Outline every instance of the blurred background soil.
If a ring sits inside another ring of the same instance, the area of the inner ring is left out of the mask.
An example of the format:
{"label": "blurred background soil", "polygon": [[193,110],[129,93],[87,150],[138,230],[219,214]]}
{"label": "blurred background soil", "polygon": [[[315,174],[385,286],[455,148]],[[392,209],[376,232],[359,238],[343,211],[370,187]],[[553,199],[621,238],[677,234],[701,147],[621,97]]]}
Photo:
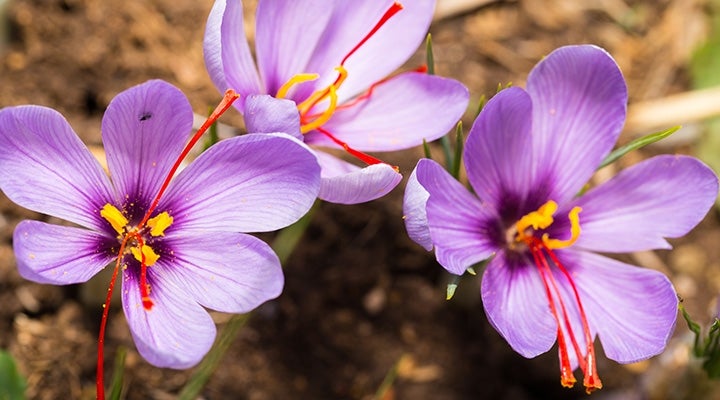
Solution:
{"label": "blurred background soil", "polygon": [[[371,399],[395,366],[398,374],[382,399],[571,399],[587,397],[581,388],[562,389],[555,350],[529,361],[514,353],[487,322],[479,300],[479,280],[463,279],[455,299],[445,302],[446,275],[430,254],[407,239],[402,221],[402,185],[384,199],[356,206],[320,205],[301,243],[285,266],[286,286],[282,296],[256,310],[201,395],[205,399]],[[41,104],[60,110],[87,144],[100,145],[100,121],[107,104],[118,93],[131,86],[158,77],[181,87],[197,113],[204,114],[220,100],[204,69],[201,44],[206,17],[213,3],[209,0],[0,0],[7,14],[5,43],[0,43],[0,105]],[[437,73],[462,80],[472,91],[471,109],[476,108],[481,95],[492,96],[500,83],[522,86],[531,66],[555,48],[564,44],[593,43],[609,50],[628,79],[632,116],[647,103],[695,88],[691,67],[694,52],[711,38],[715,6],[710,0],[531,0],[517,1],[439,0],[439,14],[432,28]],[[49,218],[18,208],[0,195],[0,348],[10,351],[28,381],[28,399],[94,398],[96,344],[102,300],[87,295],[83,286],[53,287],[26,282],[16,272],[12,250],[12,229],[23,218]],[[673,341],[663,355],[641,363],[622,367],[600,356],[599,369],[606,388],[591,396],[598,399],[720,399],[717,385],[704,379],[687,351],[691,336],[680,318]],[[663,271],[670,276],[689,311],[702,323],[708,323],[715,314],[715,298],[720,289],[720,228],[714,210],[688,238],[672,240],[675,250],[632,254],[624,260]],[[192,372],[153,368],[136,353],[118,302],[112,304],[106,352],[106,369],[112,373],[112,358],[119,346],[127,347],[126,374],[128,399],[173,399]],[[624,157],[615,168],[624,167],[657,152],[696,153],[704,135],[702,124],[665,112],[669,125],[686,124],[672,139]],[[416,149],[382,156],[408,175],[423,152]],[[641,121],[629,121],[623,143],[653,128]],[[241,127],[240,115],[232,110],[221,121]],[[247,24],[253,23],[254,2],[245,1]],[[103,296],[108,277],[92,282]],[[422,50],[408,65],[410,69],[425,61]],[[228,315],[213,314],[221,328]],[[614,174],[613,169],[604,169],[598,180]],[[469,112],[464,126],[471,126],[473,112]]]}

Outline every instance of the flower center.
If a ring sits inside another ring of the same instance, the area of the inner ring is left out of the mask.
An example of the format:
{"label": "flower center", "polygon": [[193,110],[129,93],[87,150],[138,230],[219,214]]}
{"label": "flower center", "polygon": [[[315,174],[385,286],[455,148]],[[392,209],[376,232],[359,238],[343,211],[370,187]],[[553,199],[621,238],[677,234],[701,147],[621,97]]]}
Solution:
{"label": "flower center", "polygon": [[[398,2],[394,2],[386,11],[372,29],[344,56],[339,65],[335,69],[338,75],[332,83],[325,87],[316,91],[303,101],[297,104],[300,117],[301,133],[305,134],[312,131],[317,131],[323,134],[350,154],[369,165],[383,163],[379,159],[352,148],[323,127],[332,117],[338,109],[348,108],[369,97],[376,86],[386,81],[384,80],[374,83],[365,94],[346,104],[338,105],[338,99],[337,92],[348,76],[348,72],[344,66],[347,60],[360,48],[389,20],[404,7]],[[306,82],[317,80],[320,76],[315,73],[301,73],[295,75],[279,88],[275,96],[279,99],[286,98],[290,90],[297,85]],[[327,101],[327,107],[322,111],[317,110],[319,103]]]}
{"label": "flower center", "polygon": [[103,218],[108,221],[113,228],[118,234],[118,240],[120,241],[119,260],[124,255],[128,253],[132,254],[136,260],[141,263],[141,274],[140,287],[143,305],[145,309],[149,310],[153,307],[153,303],[149,296],[150,289],[147,283],[147,268],[155,264],[160,257],[154,249],[148,244],[148,240],[156,237],[163,236],[165,231],[173,222],[173,218],[169,213],[165,211],[137,226],[131,226],[125,214],[117,208],[109,203],[104,205],[100,213]]}
{"label": "flower center", "polygon": [[[574,244],[580,235],[580,224],[579,219],[580,207],[575,207],[567,214],[571,224],[570,229],[571,233],[570,238],[563,240],[550,238],[548,233],[543,233],[540,239],[535,235],[535,231],[548,228],[554,221],[553,216],[557,210],[558,206],[556,202],[550,200],[538,208],[522,217],[515,225],[516,233],[514,237],[514,242],[525,244],[529,250],[543,282],[550,310],[558,326],[557,336],[561,376],[561,384],[566,387],[572,387],[576,383],[569,357],[567,336],[584,375],[583,383],[587,393],[602,388],[602,383],[598,375],[596,365],[593,338],[579,293],[572,276],[554,253],[552,249],[559,249],[568,247]],[[572,290],[572,297],[581,321],[583,338],[586,345],[584,351],[580,347],[578,337],[572,328],[571,317],[555,276],[557,272],[553,272],[552,265],[560,272],[560,276],[568,282]]]}

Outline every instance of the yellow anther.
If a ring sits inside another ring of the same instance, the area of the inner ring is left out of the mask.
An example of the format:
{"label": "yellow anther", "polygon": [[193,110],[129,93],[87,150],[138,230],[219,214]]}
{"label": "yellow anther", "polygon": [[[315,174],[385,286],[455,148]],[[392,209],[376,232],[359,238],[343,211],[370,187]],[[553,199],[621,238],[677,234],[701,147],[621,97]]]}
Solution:
{"label": "yellow anther", "polygon": [[285,98],[289,90],[294,86],[301,83],[315,80],[319,78],[319,75],[314,73],[303,73],[295,75],[291,78],[284,84],[280,88],[275,96],[276,98],[281,99]]}
{"label": "yellow anther", "polygon": [[[556,202],[550,200],[534,211],[529,213],[521,218],[516,224],[517,234],[515,238],[516,242],[526,241],[528,237],[527,231],[530,227],[534,230],[544,229],[550,226],[554,221],[553,215],[557,210],[558,206]],[[556,249],[568,247],[574,244],[577,240],[581,232],[579,218],[579,213],[583,210],[576,206],[567,214],[571,224],[571,236],[568,240],[552,239],[546,232],[542,236],[542,240],[546,247],[550,249]]]}
{"label": "yellow anther", "polygon": [[571,223],[571,236],[568,240],[551,239],[547,233],[543,234],[542,239],[544,243],[548,248],[552,249],[556,249],[568,247],[572,245],[576,242],[579,237],[581,230],[579,220],[579,214],[582,210],[581,207],[576,206],[569,212],[568,217]]}
{"label": "yellow anther", "polygon": [[142,254],[138,247],[132,247],[131,251],[136,260],[142,262],[142,256],[145,255],[145,265],[149,267],[153,265],[159,259],[159,255],[148,245],[142,245]]}
{"label": "yellow anther", "polygon": [[539,207],[537,211],[530,212],[521,218],[516,224],[517,233],[516,240],[518,242],[522,241],[527,237],[526,230],[531,227],[536,230],[540,229],[544,229],[551,225],[554,221],[553,215],[556,211],[558,207],[557,203],[552,200],[550,200]]}
{"label": "yellow anther", "polygon": [[[337,79],[325,89],[317,91],[297,106],[301,116],[305,115],[317,104],[329,96],[333,95],[346,79],[348,74],[347,70],[342,65],[335,68],[339,75]],[[323,113],[323,115],[327,113],[327,111]]]}
{"label": "yellow anther", "polygon": [[101,217],[107,220],[116,231],[117,233],[122,235],[129,221],[127,219],[117,208],[112,205],[108,203],[109,204],[105,204],[100,212]]}
{"label": "yellow anther", "polygon": [[158,215],[152,218],[147,221],[146,225],[151,228],[150,234],[155,237],[160,236],[164,236],[164,231],[172,224],[174,219],[170,216],[168,212],[163,212]]}
{"label": "yellow anther", "polygon": [[327,109],[320,115],[316,118],[310,122],[306,124],[301,126],[300,131],[304,134],[322,126],[324,124],[331,118],[336,108],[337,104],[337,96],[336,91],[334,86],[330,86],[329,91],[330,103]]}

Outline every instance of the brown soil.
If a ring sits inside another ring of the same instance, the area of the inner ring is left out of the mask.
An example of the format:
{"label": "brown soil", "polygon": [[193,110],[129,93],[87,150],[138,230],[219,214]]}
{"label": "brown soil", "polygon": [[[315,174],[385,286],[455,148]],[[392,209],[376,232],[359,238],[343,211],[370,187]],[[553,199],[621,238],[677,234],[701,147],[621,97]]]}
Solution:
{"label": "brown soil", "polygon": [[[282,296],[255,311],[201,395],[207,399],[371,399],[390,370],[399,362],[398,376],[383,399],[571,399],[585,396],[582,389],[564,390],[559,384],[556,352],[529,361],[514,353],[487,322],[479,300],[478,282],[464,279],[454,301],[443,300],[447,276],[431,256],[406,237],[401,217],[402,186],[383,199],[355,207],[321,204],[304,238],[285,266],[286,286]],[[220,100],[203,67],[201,41],[211,1],[175,0],[11,0],[7,3],[9,42],[0,51],[0,107],[30,103],[51,106],[64,114],[86,143],[99,144],[100,117],[111,98],[129,86],[157,77],[181,87],[199,114]],[[469,86],[475,103],[481,94],[491,95],[499,83],[522,85],[529,69],[544,55],[562,44],[595,43],[610,50],[628,78],[632,103],[688,89],[687,67],[693,47],[705,38],[708,20],[706,0],[499,1],[434,23],[432,29],[438,73],[455,77]],[[0,210],[0,348],[9,349],[29,382],[28,399],[93,398],[96,348],[102,301],[85,294],[93,283],[103,293],[107,277],[85,286],[51,287],[24,281],[15,270],[11,245],[12,229],[22,219],[44,217],[21,209],[1,197]],[[687,362],[687,328],[679,320],[676,338],[664,356],[625,368],[601,357],[599,368],[606,384],[599,398],[720,398],[720,390],[694,375]],[[692,313],[704,322],[720,285],[720,230],[714,212],[691,237],[676,241],[675,252],[635,254],[630,261],[668,272]],[[191,373],[150,367],[135,351],[118,302],[113,304],[108,335],[106,369],[112,372],[112,357],[120,345],[129,348],[126,371],[127,399],[170,399],[176,395]],[[409,173],[422,152],[413,149],[385,157]],[[692,152],[691,141],[649,150]],[[222,119],[227,124],[240,125],[240,116],[233,111]],[[626,165],[648,155],[641,151],[621,161]],[[228,316],[217,314],[220,329]],[[253,4],[247,4],[249,21]],[[420,54],[411,64],[423,62]],[[669,387],[682,393],[675,397]]]}

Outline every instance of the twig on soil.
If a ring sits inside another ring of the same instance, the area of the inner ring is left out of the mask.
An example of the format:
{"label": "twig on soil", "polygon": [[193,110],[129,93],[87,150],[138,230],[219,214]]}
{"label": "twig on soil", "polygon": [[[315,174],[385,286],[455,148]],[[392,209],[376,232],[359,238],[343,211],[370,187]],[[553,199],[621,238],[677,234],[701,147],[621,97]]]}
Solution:
{"label": "twig on soil", "polygon": [[641,133],[673,125],[696,122],[714,117],[720,116],[720,87],[686,92],[630,105],[628,111],[628,115],[625,130],[630,133]]}
{"label": "twig on soil", "polygon": [[435,13],[433,20],[438,21],[446,18],[450,18],[458,15],[466,13],[490,3],[496,2],[499,0],[441,0],[437,2]]}

